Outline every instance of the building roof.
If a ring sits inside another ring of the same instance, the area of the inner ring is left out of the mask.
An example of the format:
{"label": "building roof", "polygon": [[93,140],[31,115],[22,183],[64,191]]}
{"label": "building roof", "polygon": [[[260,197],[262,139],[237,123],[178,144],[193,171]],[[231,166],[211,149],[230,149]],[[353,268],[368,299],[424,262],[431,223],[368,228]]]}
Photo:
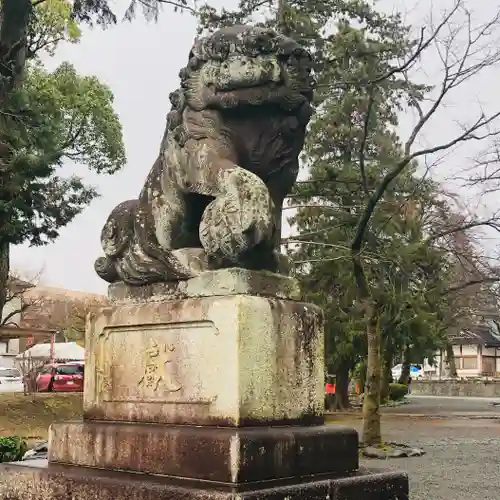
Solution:
{"label": "building roof", "polygon": [[0,329],[0,340],[5,340],[25,338],[34,338],[50,339],[53,334],[56,333],[55,330],[51,330],[31,328],[25,328],[9,326],[2,326]]}
{"label": "building roof", "polygon": [[449,341],[454,345],[482,345],[486,347],[500,347],[500,334],[494,326],[484,325],[476,325],[472,328],[464,329],[458,334],[450,336]]}
{"label": "building roof", "polygon": [[[54,360],[77,361],[83,361],[85,357],[85,349],[75,342],[68,342],[66,343],[53,343],[54,351]],[[23,353],[16,356],[16,359],[21,360],[24,358],[28,358],[42,360],[49,360],[51,352],[51,343],[44,343],[42,344],[37,344],[27,350]]]}

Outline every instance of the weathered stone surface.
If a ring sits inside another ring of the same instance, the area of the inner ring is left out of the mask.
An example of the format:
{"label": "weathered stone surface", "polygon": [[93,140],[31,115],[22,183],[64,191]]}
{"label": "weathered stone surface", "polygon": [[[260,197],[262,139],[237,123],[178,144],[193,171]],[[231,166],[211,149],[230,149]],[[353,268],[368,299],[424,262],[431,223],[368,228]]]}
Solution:
{"label": "weathered stone surface", "polygon": [[355,430],[340,426],[232,428],[220,428],[142,424],[94,422],[68,422],[51,426],[50,462],[114,470],[122,470],[214,481],[225,483],[243,483],[327,473],[349,473],[358,468],[358,437]]}
{"label": "weathered stone surface", "polygon": [[108,293],[110,301],[115,304],[129,304],[133,302],[153,302],[184,299],[185,298],[210,297],[242,294],[281,298],[282,299],[301,300],[301,294],[298,282],[293,278],[265,271],[254,271],[238,268],[231,268],[214,271],[207,271],[196,277],[187,280],[148,284],[139,286],[131,286],[121,282],[110,284]]}
{"label": "weathered stone surface", "polygon": [[102,231],[101,240],[105,256],[96,261],[95,268],[100,277],[111,283],[123,281],[133,285],[190,278],[205,270],[236,266],[282,272],[283,257],[279,253],[282,205],[298,175],[298,157],[303,145],[306,127],[312,113],[311,103],[314,83],[311,56],[299,43],[272,30],[259,27],[230,26],[196,41],[189,55],[189,63],[180,73],[181,87],[169,96],[172,105],[158,159],[153,166],[137,199],[123,202],[112,211]]}
{"label": "weathered stone surface", "polygon": [[496,379],[445,379],[441,380],[412,380],[412,394],[425,396],[428,395],[442,397],[473,397],[500,398],[500,380]]}
{"label": "weathered stone surface", "polygon": [[76,467],[68,468],[53,464],[48,467],[28,467],[17,464],[0,465],[0,498],[7,500],[115,500],[206,500],[348,500],[408,500],[408,479],[405,474],[365,470],[350,474],[344,478],[326,478],[320,479],[304,478],[299,482],[263,482],[256,488],[241,487],[223,488],[214,483],[192,482],[131,473],[106,471]]}
{"label": "weathered stone surface", "polygon": [[310,304],[258,296],[235,295],[223,297],[205,297],[175,301],[122,305],[105,308],[89,319],[87,326],[86,369],[84,400],[84,416],[88,419],[231,426],[322,423],[324,414],[323,379],[324,374],[322,316],[320,309]]}
{"label": "weathered stone surface", "polygon": [[358,472],[350,476],[331,481],[330,499],[341,500],[409,500],[408,476],[404,473],[394,472],[387,472],[375,469],[360,469]]}

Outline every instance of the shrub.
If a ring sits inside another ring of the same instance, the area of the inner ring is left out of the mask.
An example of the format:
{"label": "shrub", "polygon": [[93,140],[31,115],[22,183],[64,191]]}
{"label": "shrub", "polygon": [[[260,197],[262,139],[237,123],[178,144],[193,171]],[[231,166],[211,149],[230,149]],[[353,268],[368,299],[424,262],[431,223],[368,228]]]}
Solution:
{"label": "shrub", "polygon": [[393,383],[389,385],[389,399],[392,401],[399,401],[404,399],[404,398],[408,393],[408,386],[403,384],[395,383]]}
{"label": "shrub", "polygon": [[21,460],[28,448],[26,442],[21,438],[17,436],[11,436],[9,437],[0,437],[0,462],[12,462]]}

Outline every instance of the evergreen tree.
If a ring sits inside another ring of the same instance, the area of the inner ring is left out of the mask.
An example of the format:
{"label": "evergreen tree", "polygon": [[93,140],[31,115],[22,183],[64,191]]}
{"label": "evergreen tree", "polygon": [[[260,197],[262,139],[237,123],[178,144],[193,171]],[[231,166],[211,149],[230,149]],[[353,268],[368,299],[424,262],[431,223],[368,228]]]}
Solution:
{"label": "evergreen tree", "polygon": [[[296,194],[298,201],[301,197],[325,205],[313,214],[314,223],[304,225],[303,218],[311,207],[299,211],[296,222],[303,225],[301,233],[312,234],[322,225],[331,225],[326,213],[344,206],[354,228],[344,248],[351,267],[358,311],[363,320],[367,340],[366,383],[363,407],[363,426],[362,439],[366,444],[377,445],[381,442],[379,407],[381,383],[381,350],[384,339],[394,341],[384,328],[385,316],[393,318],[403,317],[406,312],[417,309],[413,303],[415,299],[427,308],[431,319],[438,314],[430,301],[422,301],[428,294],[423,286],[428,279],[426,272],[415,269],[416,279],[408,280],[407,263],[418,262],[426,241],[412,242],[414,231],[399,222],[398,210],[414,197],[408,188],[418,158],[449,149],[469,140],[481,141],[500,133],[495,129],[500,115],[499,111],[486,115],[480,109],[478,119],[462,126],[460,133],[448,140],[419,150],[415,145],[420,132],[434,115],[450,92],[483,70],[498,63],[500,58],[490,37],[500,18],[498,12],[490,21],[475,27],[470,13],[459,0],[430,30],[429,37],[413,41],[398,15],[385,19],[393,26],[382,35],[380,18],[374,26],[364,21],[373,18],[365,13],[375,10],[368,3],[362,16],[350,21],[341,17],[330,48],[326,43],[326,58],[336,63],[324,68],[319,80],[324,91],[316,119],[312,124],[305,153],[311,182],[307,188],[300,186]],[[411,83],[408,70],[431,44],[437,44],[443,64],[443,79],[436,90]],[[350,168],[357,173],[358,205],[347,198],[337,205],[324,195],[329,184],[343,181],[339,174]],[[394,132],[399,111],[417,111],[416,125],[402,146]],[[458,22],[463,15],[469,41],[462,46],[455,29],[448,37],[441,33],[453,23]],[[440,269],[435,265],[441,254],[438,248],[432,246],[426,258],[434,264],[429,268]],[[394,290],[406,298],[394,307],[391,298]],[[322,258],[320,250],[316,249],[311,260],[316,261]],[[475,51],[483,57],[478,63],[471,54]],[[338,242],[330,241],[326,245],[339,247]],[[383,352],[390,358],[391,347]],[[351,2],[358,6],[364,2]]]}
{"label": "evergreen tree", "polygon": [[[297,262],[306,262],[302,277],[330,292],[327,298],[311,290],[311,297],[327,308],[341,310],[327,327],[327,334],[343,338],[345,342],[333,342],[339,359],[353,361],[352,348],[363,343],[351,341],[358,337],[360,317],[367,348],[367,375],[363,410],[364,422],[362,440],[368,444],[380,444],[381,347],[384,347],[384,364],[390,365],[397,338],[406,351],[428,351],[437,344],[433,335],[421,335],[425,330],[441,334],[441,328],[431,328],[439,314],[429,297],[435,295],[440,286],[436,274],[442,255],[437,247],[425,248],[423,221],[418,216],[413,222],[403,214],[415,196],[410,187],[419,184],[415,161],[420,157],[448,149],[468,140],[488,138],[489,133],[480,134],[494,123],[500,113],[486,116],[481,112],[477,121],[463,127],[462,132],[448,141],[420,149],[415,146],[417,137],[450,92],[483,69],[498,62],[492,39],[486,42],[499,18],[497,14],[485,25],[474,28],[470,13],[459,0],[436,24],[422,30],[419,37],[413,38],[399,15],[385,15],[376,9],[372,1],[342,0],[327,2],[300,0],[260,2],[241,0],[236,11],[206,7],[201,10],[201,30],[214,30],[222,25],[248,21],[275,27],[299,40],[315,54],[318,77],[317,103],[319,112],[311,125],[303,161],[309,171],[309,182],[301,184],[294,195],[294,204],[305,205],[294,219],[300,229],[302,257],[297,256]],[[438,45],[443,64],[443,80],[436,89],[412,83],[409,74],[425,51],[434,44]],[[401,144],[396,134],[398,112],[417,111],[417,122],[405,143]],[[477,30],[479,37],[471,36],[463,47],[454,30],[448,37],[442,34],[452,23],[461,22],[465,29]],[[324,248],[343,250],[343,256],[330,256],[331,267],[328,272],[314,270],[313,263],[326,259]],[[325,284],[325,274],[351,277],[351,287]],[[306,238],[323,232],[334,235],[321,241],[304,242]],[[470,50],[477,50],[485,57],[476,64]],[[343,301],[335,303],[334,293],[341,294]],[[411,228],[418,222],[419,230]]]}
{"label": "evergreen tree", "polygon": [[[400,316],[405,303],[402,291],[407,284],[400,270],[399,246],[407,236],[403,228],[401,213],[411,189],[411,174],[390,186],[379,206],[370,226],[365,232],[362,257],[367,281],[372,289],[367,290],[364,282],[356,279],[352,266],[352,246],[364,208],[370,196],[401,156],[401,146],[393,130],[397,123],[397,109],[408,94],[418,95],[425,89],[409,83],[396,74],[382,79],[375,85],[380,76],[389,74],[395,59],[409,53],[415,44],[408,37],[408,30],[398,16],[381,16],[368,3],[348,2],[352,8],[346,14],[337,16],[336,27],[324,45],[325,58],[332,62],[318,75],[320,107],[310,129],[304,154],[309,176],[308,182],[299,185],[294,198],[300,204],[313,205],[299,211],[293,221],[297,224],[300,236],[316,234],[312,244],[302,244],[299,253],[322,253],[322,249],[310,250],[317,246],[335,251],[337,255],[326,257],[318,272],[332,283],[322,290],[334,289],[341,303],[334,303],[328,314],[337,317],[336,309],[342,312],[347,321],[338,338],[327,344],[332,345],[365,346],[367,350],[368,369],[364,405],[364,442],[380,442],[380,419],[379,414],[381,365],[381,330],[392,332],[386,335],[385,353],[392,353],[396,347],[391,343],[394,318]],[[337,378],[344,381],[356,360],[350,347],[347,352],[338,349]],[[342,391],[337,399],[339,405],[345,405],[345,382],[340,385]],[[361,335],[367,336],[368,343],[352,342]],[[386,364],[390,365],[392,356],[386,356]]]}

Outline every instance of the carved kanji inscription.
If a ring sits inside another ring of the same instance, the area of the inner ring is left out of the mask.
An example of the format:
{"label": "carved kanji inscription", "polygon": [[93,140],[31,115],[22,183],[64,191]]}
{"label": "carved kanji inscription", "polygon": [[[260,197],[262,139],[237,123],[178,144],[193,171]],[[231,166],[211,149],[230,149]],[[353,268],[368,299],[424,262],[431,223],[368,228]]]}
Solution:
{"label": "carved kanji inscription", "polygon": [[138,384],[146,389],[156,391],[162,389],[171,392],[178,392],[182,387],[172,372],[173,364],[173,354],[175,350],[175,344],[159,343],[150,338],[150,346],[144,350],[143,356],[144,372]]}

